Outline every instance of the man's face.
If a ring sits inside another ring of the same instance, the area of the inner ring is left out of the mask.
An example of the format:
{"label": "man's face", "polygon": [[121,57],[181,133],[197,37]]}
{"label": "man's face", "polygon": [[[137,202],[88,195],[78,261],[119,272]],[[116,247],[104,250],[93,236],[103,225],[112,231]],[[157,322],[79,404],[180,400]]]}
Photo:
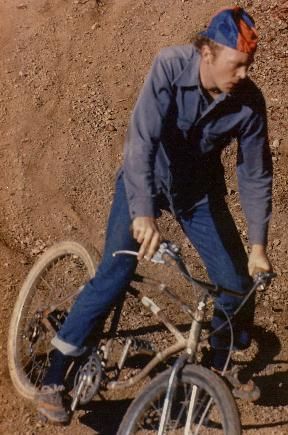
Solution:
{"label": "man's face", "polygon": [[246,78],[249,66],[250,66],[254,58],[249,55],[232,48],[221,45],[214,55],[208,46],[208,55],[206,56],[207,68],[210,83],[222,92],[228,93],[233,92],[242,80]]}

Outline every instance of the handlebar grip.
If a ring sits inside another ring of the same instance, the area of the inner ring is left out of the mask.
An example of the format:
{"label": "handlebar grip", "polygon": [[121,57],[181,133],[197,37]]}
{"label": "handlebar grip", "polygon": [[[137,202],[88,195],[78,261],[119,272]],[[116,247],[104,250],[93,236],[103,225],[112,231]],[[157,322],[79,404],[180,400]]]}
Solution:
{"label": "handlebar grip", "polygon": [[270,280],[276,277],[278,275],[274,272],[270,272],[258,271],[255,276],[255,278],[258,278],[266,280]]}
{"label": "handlebar grip", "polygon": [[272,279],[276,277],[278,275],[274,272],[257,272],[254,278],[254,284],[256,287],[257,288],[261,290],[264,290],[267,285],[272,281]]}
{"label": "handlebar grip", "polygon": [[135,251],[125,250],[120,250],[118,251],[114,251],[112,254],[113,258],[114,257],[118,255],[128,255],[137,256],[138,254],[139,253]]}

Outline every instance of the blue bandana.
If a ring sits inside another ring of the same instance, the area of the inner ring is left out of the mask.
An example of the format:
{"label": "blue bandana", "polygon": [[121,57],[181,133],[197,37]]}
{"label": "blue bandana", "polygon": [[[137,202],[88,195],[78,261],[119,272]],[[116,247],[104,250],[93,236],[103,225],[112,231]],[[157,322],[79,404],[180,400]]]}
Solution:
{"label": "blue bandana", "polygon": [[220,10],[212,19],[209,24],[207,29],[200,34],[218,43],[229,47],[252,55],[256,51],[257,45],[257,34],[254,21],[248,14],[248,13],[238,6],[233,8]]}

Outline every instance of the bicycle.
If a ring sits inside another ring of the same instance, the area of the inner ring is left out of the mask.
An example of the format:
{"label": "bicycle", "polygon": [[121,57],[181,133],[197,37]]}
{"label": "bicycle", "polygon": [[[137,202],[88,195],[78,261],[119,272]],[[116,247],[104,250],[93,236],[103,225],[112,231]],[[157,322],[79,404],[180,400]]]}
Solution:
{"label": "bicycle", "polygon": [[[167,329],[175,338],[177,342],[158,352],[151,343],[134,337],[129,337],[124,340],[116,333],[122,306],[115,310],[108,331],[86,353],[84,357],[68,370],[68,377],[73,373],[72,400],[71,408],[72,412],[80,405],[87,404],[96,394],[106,390],[116,390],[134,386],[148,375],[161,363],[176,358],[172,367],[155,377],[134,400],[129,407],[118,430],[119,435],[136,433],[140,426],[140,433],[181,433],[183,426],[185,435],[192,433],[208,433],[241,434],[241,427],[237,407],[230,391],[221,378],[213,372],[195,363],[195,356],[199,342],[208,296],[218,296],[220,290],[216,287],[193,278],[187,269],[176,246],[170,242],[163,242],[151,261],[155,263],[174,265],[189,282],[200,289],[202,294],[198,302],[195,312],[168,287],[161,282],[157,289],[169,298],[190,317],[191,323],[188,339],[172,323],[155,302],[142,291],[131,287],[127,291],[144,305]],[[8,340],[8,364],[12,381],[17,391],[26,398],[33,399],[48,366],[52,349],[50,343],[52,336],[58,331],[65,319],[73,300],[82,291],[81,283],[95,275],[95,264],[87,250],[76,242],[62,242],[48,249],[32,268],[21,289],[11,319]],[[121,373],[130,356],[144,354],[149,356],[149,362],[136,374],[125,380],[120,379]],[[260,286],[265,286],[275,274],[266,274],[259,275],[244,302]],[[116,363],[109,367],[109,361],[115,341],[120,342],[122,350]],[[139,282],[155,285],[156,281],[150,278],[135,276]],[[113,255],[137,255],[137,253],[128,251],[118,251]],[[230,319],[226,317],[232,333],[231,350],[233,345],[233,331]],[[52,298],[52,302],[48,301],[47,290]],[[68,276],[70,285],[65,280]]]}

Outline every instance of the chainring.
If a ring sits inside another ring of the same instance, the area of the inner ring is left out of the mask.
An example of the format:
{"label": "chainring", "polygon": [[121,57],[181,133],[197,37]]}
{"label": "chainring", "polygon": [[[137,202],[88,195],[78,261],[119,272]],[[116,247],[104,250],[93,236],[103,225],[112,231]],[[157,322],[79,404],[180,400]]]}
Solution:
{"label": "chainring", "polygon": [[74,381],[73,396],[77,403],[77,404],[84,405],[91,401],[98,391],[101,383],[102,375],[102,364],[101,359],[97,351],[92,350],[92,352],[81,365],[78,370],[75,376]]}

